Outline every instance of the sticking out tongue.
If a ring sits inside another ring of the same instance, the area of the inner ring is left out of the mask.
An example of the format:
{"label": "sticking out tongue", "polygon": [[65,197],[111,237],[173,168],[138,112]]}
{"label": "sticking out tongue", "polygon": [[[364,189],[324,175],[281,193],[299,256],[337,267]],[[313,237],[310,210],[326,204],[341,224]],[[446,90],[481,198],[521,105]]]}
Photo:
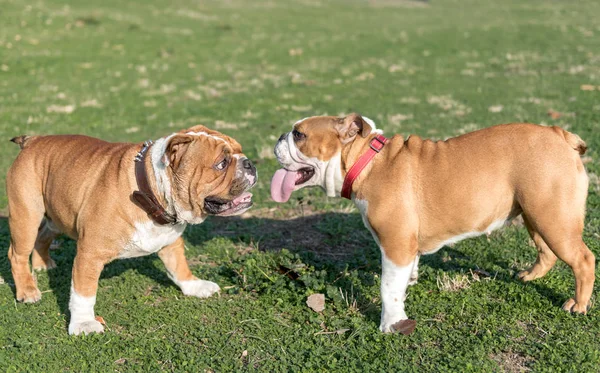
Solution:
{"label": "sticking out tongue", "polygon": [[289,199],[295,187],[295,183],[297,179],[298,171],[289,171],[285,169],[281,169],[276,171],[272,179],[271,184],[271,198],[277,202],[287,202]]}

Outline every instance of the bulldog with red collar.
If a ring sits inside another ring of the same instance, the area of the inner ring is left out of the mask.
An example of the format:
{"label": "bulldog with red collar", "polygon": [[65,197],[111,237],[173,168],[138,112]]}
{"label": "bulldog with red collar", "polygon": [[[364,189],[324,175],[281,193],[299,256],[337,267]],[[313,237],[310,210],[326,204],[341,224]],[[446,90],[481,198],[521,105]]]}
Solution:
{"label": "bulldog with red collar", "polygon": [[227,216],[241,214],[252,206],[251,195],[247,190],[257,183],[256,169],[244,155],[238,141],[203,126],[196,126],[144,144],[111,143],[84,136],[21,136],[13,139],[22,149],[7,174],[7,189],[11,241],[8,253],[18,301],[33,303],[42,299],[29,267],[29,258],[33,251],[32,264],[34,269],[48,269],[56,267],[48,252],[52,239],[62,232],[77,241],[77,253],[74,261],[69,309],[71,316],[68,330],[70,334],[102,332],[104,327],[95,319],[94,308],[99,277],[104,266],[112,260],[147,255],[157,252],[166,267],[169,276],[184,294],[201,298],[208,297],[220,290],[218,284],[196,278],[191,272],[184,255],[184,243],[181,235],[187,224],[199,224],[209,215]]}
{"label": "bulldog with red collar", "polygon": [[586,151],[586,145],[579,137],[558,127],[547,127],[531,124],[513,124],[499,125],[442,141],[424,140],[415,135],[405,139],[398,135],[386,140],[370,119],[352,114],[345,117],[321,116],[303,119],[295,123],[292,131],[281,136],[275,148],[275,154],[282,168],[272,177],[271,196],[277,202],[286,202],[293,191],[308,186],[320,186],[331,196],[342,196],[354,201],[382,253],[382,269],[381,286],[382,310],[380,328],[382,332],[411,332],[415,323],[407,318],[404,307],[407,286],[416,283],[419,255],[434,253],[442,247],[466,238],[490,232],[521,213],[538,251],[538,257],[532,267],[517,274],[524,282],[545,276],[559,257],[572,268],[576,281],[575,296],[564,303],[563,307],[566,311],[585,314],[589,308],[595,277],[595,257],[582,240],[588,180],[580,155]]}

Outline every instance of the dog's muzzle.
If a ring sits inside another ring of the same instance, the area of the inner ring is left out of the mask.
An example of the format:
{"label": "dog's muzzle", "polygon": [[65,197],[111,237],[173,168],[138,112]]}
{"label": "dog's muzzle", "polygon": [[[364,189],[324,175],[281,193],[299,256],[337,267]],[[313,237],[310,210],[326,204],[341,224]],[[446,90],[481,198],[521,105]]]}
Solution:
{"label": "dog's muzzle", "polygon": [[215,196],[206,197],[204,201],[204,210],[211,215],[228,216],[241,214],[252,206],[252,194],[247,191],[257,184],[257,170],[251,161],[245,157],[240,159],[237,164],[236,175],[228,194],[234,198],[226,198]]}

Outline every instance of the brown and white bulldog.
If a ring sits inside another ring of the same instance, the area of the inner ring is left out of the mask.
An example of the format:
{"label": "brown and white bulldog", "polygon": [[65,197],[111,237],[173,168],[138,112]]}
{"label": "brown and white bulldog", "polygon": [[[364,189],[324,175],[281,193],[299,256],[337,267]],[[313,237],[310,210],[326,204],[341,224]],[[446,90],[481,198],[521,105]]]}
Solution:
{"label": "brown and white bulldog", "polygon": [[196,278],[190,271],[184,253],[184,243],[181,236],[187,224],[199,224],[209,215],[227,216],[241,214],[252,206],[251,195],[247,190],[256,184],[257,176],[255,166],[243,155],[241,145],[233,139],[203,126],[196,126],[144,144],[110,143],[94,138],[73,135],[18,137],[13,139],[22,149],[7,174],[7,189],[11,242],[8,254],[15,283],[17,300],[29,303],[37,302],[42,298],[29,268],[29,258],[33,251],[32,264],[34,269],[49,269],[56,266],[48,251],[53,238],[61,232],[77,240],[77,253],[74,260],[69,308],[71,315],[68,331],[72,334],[103,332],[103,326],[95,319],[94,308],[99,277],[104,266],[112,260],[146,255],[157,252],[166,267],[169,276],[185,295],[207,298],[220,290],[218,284]]}
{"label": "brown and white bulldog", "polygon": [[[406,327],[404,305],[407,286],[416,283],[419,256],[435,252],[445,245],[497,229],[521,213],[526,226],[538,249],[538,258],[534,265],[518,275],[525,282],[544,276],[559,258],[572,268],[576,281],[575,297],[566,301],[562,308],[570,312],[587,313],[594,284],[595,257],[582,240],[588,180],[580,155],[586,151],[585,143],[577,136],[558,127],[547,127],[531,124],[505,124],[477,131],[443,141],[424,140],[415,135],[405,139],[396,134],[385,145],[373,139],[382,132],[367,118],[354,114],[344,118],[325,116],[306,118],[295,123],[292,131],[281,136],[275,148],[275,155],[283,168],[275,173],[271,187],[272,198],[279,202],[286,202],[293,191],[308,186],[320,186],[331,196],[340,196],[344,181],[353,165],[360,163],[364,154],[374,153],[374,157],[365,166],[348,190],[348,198],[353,199],[382,253],[381,297],[382,301],[381,332],[392,332]],[[370,148],[380,149],[378,154]]]}

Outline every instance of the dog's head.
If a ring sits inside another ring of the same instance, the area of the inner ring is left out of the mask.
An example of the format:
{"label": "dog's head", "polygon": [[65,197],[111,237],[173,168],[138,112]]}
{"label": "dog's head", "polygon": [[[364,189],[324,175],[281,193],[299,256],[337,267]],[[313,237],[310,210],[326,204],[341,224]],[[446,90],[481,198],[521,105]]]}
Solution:
{"label": "dog's head", "polygon": [[173,207],[174,211],[180,219],[192,224],[202,222],[207,215],[231,216],[243,213],[252,206],[252,194],[247,191],[257,183],[257,171],[253,164],[242,152],[242,147],[236,140],[217,131],[198,125],[158,140],[153,146],[151,153],[158,189],[163,191],[168,204]]}
{"label": "dog's head", "polygon": [[345,117],[319,116],[306,118],[299,121],[294,124],[292,131],[282,134],[277,143],[274,152],[279,162],[283,168],[277,171],[273,177],[271,185],[271,197],[278,202],[286,202],[290,197],[292,192],[307,186],[320,186],[325,190],[328,196],[339,196],[343,183],[341,150],[358,139],[364,140],[368,135],[374,133],[381,133],[376,128],[374,122],[368,118],[355,114],[351,114]]}

